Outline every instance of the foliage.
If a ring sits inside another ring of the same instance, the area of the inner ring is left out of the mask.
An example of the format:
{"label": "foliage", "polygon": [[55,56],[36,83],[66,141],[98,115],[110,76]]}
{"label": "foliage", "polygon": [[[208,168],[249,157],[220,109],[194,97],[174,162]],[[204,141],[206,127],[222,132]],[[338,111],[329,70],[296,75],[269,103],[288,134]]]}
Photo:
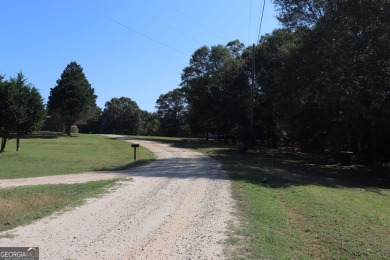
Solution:
{"label": "foliage", "polygon": [[139,134],[142,135],[157,135],[160,130],[160,122],[157,113],[151,113],[147,111],[141,111],[140,114],[141,114],[140,129]]}
{"label": "foliage", "polygon": [[[390,61],[389,51],[390,29],[386,16],[390,10],[390,3],[385,1],[329,1],[322,9],[328,10],[304,36],[299,48],[295,50],[290,59],[289,71],[281,75],[280,79],[284,84],[283,89],[290,94],[295,93],[295,108],[299,117],[293,117],[300,126],[296,136],[300,141],[302,147],[309,150],[316,150],[321,152],[327,149],[335,153],[343,149],[348,149],[367,158],[375,158],[379,159],[389,157],[389,139],[385,133],[389,131],[389,103],[390,83],[389,79]],[[291,113],[291,106],[282,110],[288,117]]]}
{"label": "foliage", "polygon": [[94,91],[83,72],[83,68],[75,62],[71,62],[64,70],[60,79],[58,79],[55,87],[51,89],[47,105],[50,116],[59,121],[62,125],[69,136],[71,135],[71,126],[77,123],[84,123],[94,115],[96,107],[96,94],[95,96]]}
{"label": "foliage", "polygon": [[[244,45],[236,40],[225,45],[203,46],[195,51],[182,74],[181,90],[186,96],[182,101],[187,110],[182,121],[188,123],[193,134],[212,133],[219,137],[233,134],[240,137],[250,136],[253,131],[261,144],[276,148],[282,144],[291,146],[293,151],[300,150],[321,153],[329,152],[336,156],[342,150],[352,151],[358,158],[366,161],[379,160],[385,162],[390,160],[390,65],[390,25],[387,20],[390,9],[390,2],[386,0],[355,1],[351,0],[340,1],[336,0],[274,0],[279,20],[284,27],[262,37],[256,47],[244,49]],[[179,126],[173,119],[175,114],[168,116],[173,107],[160,102],[169,100],[167,96],[161,96],[156,107],[161,108],[160,115],[162,133],[178,134],[177,130],[169,130],[171,126]],[[253,127],[249,127],[251,99],[250,86],[253,66],[255,66]]]}
{"label": "foliage", "polygon": [[[101,131],[101,121],[102,109],[98,107],[97,108],[91,118],[88,119],[85,124],[78,126],[80,134],[81,133],[94,133],[92,134],[100,133]],[[45,129],[43,130],[47,130],[49,129]]]}
{"label": "foliage", "polygon": [[2,139],[2,143],[0,151],[3,152],[10,134],[12,133],[16,134],[17,142],[16,150],[19,151],[20,147],[20,137],[25,134],[28,134],[40,127],[45,111],[44,112],[43,100],[37,89],[27,82],[23,74],[19,72],[16,78],[10,78],[9,81],[3,81],[2,76],[0,79],[0,126]]}
{"label": "foliage", "polygon": [[129,98],[125,97],[119,98],[112,98],[110,101],[106,102],[105,107],[102,114],[102,129],[104,133],[125,134],[138,134],[140,130],[141,111],[137,104]]}
{"label": "foliage", "polygon": [[185,136],[186,134],[187,105],[184,92],[180,89],[174,89],[174,90],[162,95],[158,98],[156,102],[157,114],[160,119],[161,128],[162,130],[161,134],[164,136]]}
{"label": "foliage", "polygon": [[323,153],[327,150],[336,155],[343,149],[351,150],[361,158],[389,161],[390,153],[390,143],[388,138],[390,111],[389,107],[390,79],[389,75],[390,65],[389,47],[390,39],[390,28],[386,17],[390,10],[390,3],[386,1],[276,1],[281,11],[279,18],[291,30],[285,29],[277,30],[271,35],[263,37],[257,48],[257,104],[258,128],[265,137],[273,139],[272,146],[281,140],[295,148],[298,143],[301,149]]}
{"label": "foliage", "polygon": [[12,123],[11,115],[9,111],[11,104],[10,90],[8,82],[4,81],[4,77],[0,74],[0,132],[2,140],[1,145],[1,147],[0,152],[4,151],[6,143],[11,127],[11,121]]}
{"label": "foliage", "polygon": [[158,133],[160,129],[160,123],[157,114],[141,110],[136,103],[136,102],[127,97],[122,97],[118,98],[112,98],[110,101],[106,102],[104,110],[98,108],[93,110],[93,112],[87,121],[85,125],[81,125],[79,129],[81,133],[103,133],[143,135],[154,135]]}
{"label": "foliage", "polygon": [[279,13],[277,17],[280,22],[287,28],[292,29],[299,27],[306,26],[312,26],[316,24],[326,13],[330,11],[332,4],[335,0],[277,0],[273,0],[277,11]]}
{"label": "foliage", "polygon": [[243,49],[243,44],[238,41],[232,41],[225,46],[219,45],[210,47],[204,46],[195,51],[190,60],[190,65],[183,70],[181,87],[185,94],[188,105],[188,121],[192,131],[200,133],[205,132],[213,132],[225,136],[230,135],[233,127],[237,124],[244,124],[249,121],[245,115],[249,115],[248,111],[248,78],[244,69],[244,63],[240,56]]}
{"label": "foliage", "polygon": [[211,131],[214,126],[212,120],[211,104],[213,104],[210,93],[211,89],[210,83],[210,71],[208,61],[210,54],[210,50],[208,47],[204,46],[195,51],[190,60],[190,66],[185,68],[182,75],[182,87],[185,93],[188,104],[188,111],[189,123],[193,132]]}

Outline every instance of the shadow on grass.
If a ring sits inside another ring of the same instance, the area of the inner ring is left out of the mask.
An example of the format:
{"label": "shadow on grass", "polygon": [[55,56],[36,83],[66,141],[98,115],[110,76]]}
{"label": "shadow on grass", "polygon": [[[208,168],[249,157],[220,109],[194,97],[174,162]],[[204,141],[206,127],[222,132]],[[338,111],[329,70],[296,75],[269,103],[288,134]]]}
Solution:
{"label": "shadow on grass", "polygon": [[[60,132],[51,132],[39,131],[41,132],[36,132],[28,135],[24,135],[20,138],[25,139],[53,139],[65,136],[64,133]],[[16,138],[16,136],[14,135],[12,135],[12,138]]]}
{"label": "shadow on grass", "polygon": [[175,147],[196,149],[205,148],[218,148],[206,153],[211,157],[221,162],[232,180],[240,180],[259,185],[267,186],[271,188],[279,188],[292,186],[309,185],[317,185],[331,187],[379,188],[390,188],[390,172],[383,171],[379,169],[370,168],[360,165],[342,166],[334,164],[334,159],[328,156],[304,153],[293,153],[289,151],[272,149],[264,149],[257,151],[251,151],[244,153],[231,146],[219,145],[215,143],[207,143],[203,140],[197,139],[179,139],[173,140],[160,138],[158,139],[150,138],[149,140],[170,144]]}
{"label": "shadow on grass", "polygon": [[229,175],[232,180],[240,180],[272,188],[282,188],[292,186],[313,185],[329,187],[372,188],[390,188],[390,177],[388,172],[382,172],[378,170],[371,169],[361,165],[341,166],[333,164],[330,158],[317,155],[299,153],[295,154],[278,150],[265,150],[254,152],[241,153],[234,150],[215,150],[210,156],[222,162],[225,170],[229,172]]}
{"label": "shadow on grass", "polygon": [[[227,146],[212,142],[207,143],[202,139],[153,137],[125,137],[126,140],[131,139],[136,141],[137,139],[158,142],[168,144],[174,147],[201,150],[207,155],[214,159],[221,162],[224,170],[228,173],[230,179],[239,181],[243,181],[272,188],[283,188],[293,186],[314,185],[337,188],[340,187],[361,188],[368,189],[390,188],[390,173],[371,168],[366,167],[362,165],[342,166],[334,164],[334,160],[330,157],[322,155],[303,153],[294,153],[285,150],[269,149],[263,149],[256,151],[249,151],[244,153],[238,150],[233,146]],[[170,163],[166,164],[164,162],[160,173],[155,172],[154,176],[166,176],[164,167],[170,167],[175,169],[173,164]],[[205,162],[194,160],[191,165],[201,164]],[[217,176],[207,176],[208,177],[213,179]]]}

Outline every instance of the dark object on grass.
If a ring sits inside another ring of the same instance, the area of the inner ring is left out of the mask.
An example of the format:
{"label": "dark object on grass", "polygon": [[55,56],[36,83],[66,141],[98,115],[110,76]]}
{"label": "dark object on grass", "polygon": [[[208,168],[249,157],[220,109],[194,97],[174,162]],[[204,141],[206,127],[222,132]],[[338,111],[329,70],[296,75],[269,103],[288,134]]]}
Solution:
{"label": "dark object on grass", "polygon": [[136,159],[136,148],[140,147],[139,146],[139,144],[132,144],[132,146],[134,149],[134,162]]}

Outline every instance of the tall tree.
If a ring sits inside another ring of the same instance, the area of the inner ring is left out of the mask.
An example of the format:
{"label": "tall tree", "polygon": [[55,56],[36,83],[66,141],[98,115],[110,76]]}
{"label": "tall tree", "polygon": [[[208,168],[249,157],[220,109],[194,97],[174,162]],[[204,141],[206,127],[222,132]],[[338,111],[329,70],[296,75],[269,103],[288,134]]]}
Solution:
{"label": "tall tree", "polygon": [[[234,60],[238,58],[242,51],[244,46],[238,41],[232,41],[226,46],[218,45],[210,47],[204,46],[198,49],[191,57],[189,66],[184,69],[182,75],[182,88],[185,93],[188,104],[188,115],[189,121],[192,131],[197,132],[213,132],[219,135],[226,134],[230,131],[230,127],[231,123],[226,122],[230,119],[225,117],[227,107],[236,109],[234,111],[238,113],[237,108],[242,107],[235,104],[237,98],[242,96],[238,94],[229,106],[229,98],[230,94],[235,92],[235,86],[238,89],[247,86],[245,75],[234,70],[232,65]],[[239,62],[235,64],[241,69],[243,68]],[[223,79],[226,76],[234,76],[227,80]],[[229,75],[228,70],[234,74]]]}
{"label": "tall tree", "polygon": [[161,130],[163,135],[170,136],[182,136],[185,132],[186,119],[187,109],[186,101],[184,92],[178,88],[165,94],[160,95],[156,102],[157,113],[160,119],[160,124]]}
{"label": "tall tree", "polygon": [[20,72],[15,79],[11,77],[9,81],[3,82],[0,81],[0,100],[1,98],[0,107],[0,126],[2,137],[2,143],[0,151],[4,151],[9,133],[15,133],[17,138],[17,145],[16,150],[19,151],[20,147],[20,138],[22,135],[30,133],[35,130],[38,129],[42,122],[45,111],[43,104],[43,100],[37,89],[27,82],[23,74]]}
{"label": "tall tree", "polygon": [[211,80],[209,64],[210,49],[205,45],[194,52],[190,60],[189,66],[183,69],[181,86],[186,94],[186,98],[188,102],[188,108],[189,112],[188,114],[190,126],[193,132],[201,133],[202,131],[209,132],[213,127],[213,123],[211,117],[210,105],[212,104],[210,93],[210,88]]}
{"label": "tall tree", "polygon": [[2,141],[1,142],[0,152],[3,152],[5,148],[8,137],[12,127],[13,118],[10,112],[11,103],[12,103],[11,95],[10,91],[11,89],[8,81],[4,80],[4,76],[0,75],[0,132]]}
{"label": "tall tree", "polygon": [[217,76],[215,79],[218,88],[214,88],[216,91],[215,95],[216,113],[214,117],[217,127],[218,134],[224,137],[224,141],[227,142],[227,136],[231,136],[233,133],[233,129],[239,126],[243,127],[248,126],[250,122],[249,117],[250,119],[250,97],[249,76],[245,69],[245,60],[239,55],[235,56],[232,56],[224,62],[223,66],[219,70]]}
{"label": "tall tree", "polygon": [[292,28],[296,30],[303,25],[311,26],[310,30],[302,47],[295,57],[298,62],[292,63],[287,77],[282,81],[294,86],[295,93],[300,93],[299,103],[300,113],[299,121],[302,126],[300,133],[300,141],[303,146],[322,150],[326,148],[337,152],[344,147],[369,157],[389,156],[389,138],[385,133],[389,131],[389,102],[390,84],[389,80],[390,62],[390,27],[388,22],[390,10],[390,2],[385,0],[372,0],[362,1],[346,0],[342,1],[334,0],[325,1],[305,0],[290,0],[282,1],[274,0],[280,12],[279,18],[285,26]]}
{"label": "tall tree", "polygon": [[96,100],[97,96],[94,94],[94,90],[91,86],[83,72],[83,68],[75,62],[71,62],[65,69],[62,74],[60,79],[57,80],[57,85],[53,88],[51,88],[50,95],[48,101],[48,110],[49,114],[61,123],[64,127],[65,132],[70,136],[71,134],[71,126],[81,119],[85,122],[89,119],[87,118],[95,115],[91,113],[91,109],[96,108]]}
{"label": "tall tree", "polygon": [[23,74],[20,72],[16,78],[11,78],[10,81],[11,88],[14,88],[14,104],[11,109],[15,119],[13,130],[16,134],[17,139],[17,143],[16,150],[19,151],[20,147],[20,137],[25,134],[28,134],[37,129],[41,126],[43,118],[45,111],[43,104],[43,99],[37,89],[27,82]]}
{"label": "tall tree", "polygon": [[[255,50],[256,73],[255,96],[255,114],[254,119],[257,132],[257,138],[266,140],[269,146],[277,146],[279,140],[283,138],[289,141],[294,146],[297,136],[297,124],[299,109],[299,91],[295,87],[296,75],[293,73],[295,66],[299,65],[299,60],[294,54],[300,50],[308,30],[307,28],[301,28],[294,31],[287,29],[279,29],[275,30],[270,34],[264,35]],[[252,68],[252,56],[249,52],[247,59],[247,67]]]}
{"label": "tall tree", "polygon": [[316,24],[329,10],[337,0],[272,0],[278,12],[277,18],[284,26],[290,29],[295,29],[304,26],[312,26]]}

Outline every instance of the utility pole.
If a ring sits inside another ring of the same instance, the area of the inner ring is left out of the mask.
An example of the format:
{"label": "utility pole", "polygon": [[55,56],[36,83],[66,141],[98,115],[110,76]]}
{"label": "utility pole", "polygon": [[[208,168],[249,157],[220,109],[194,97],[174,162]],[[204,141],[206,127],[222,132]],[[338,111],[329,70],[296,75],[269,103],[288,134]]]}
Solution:
{"label": "utility pole", "polygon": [[254,93],[255,75],[255,44],[253,44],[252,53],[252,77],[251,92],[250,111],[251,129],[252,133],[254,130]]}

